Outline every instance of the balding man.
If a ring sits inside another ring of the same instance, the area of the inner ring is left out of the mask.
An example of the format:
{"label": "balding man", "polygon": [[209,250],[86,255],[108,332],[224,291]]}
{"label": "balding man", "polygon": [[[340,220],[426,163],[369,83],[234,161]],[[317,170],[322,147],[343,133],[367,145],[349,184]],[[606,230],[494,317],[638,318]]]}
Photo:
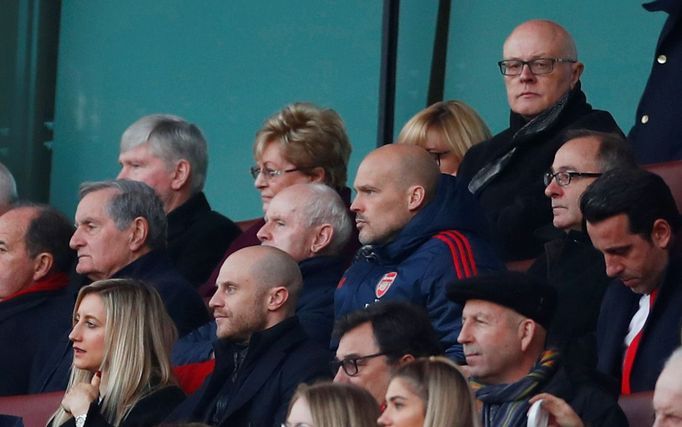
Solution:
{"label": "balding man", "polygon": [[41,205],[21,205],[9,210],[0,217],[0,342],[3,348],[0,352],[0,395],[28,394],[30,383],[47,356],[57,344],[59,337],[71,329],[74,298],[67,289],[68,274],[76,255],[69,247],[69,240],[73,230],[71,222],[53,208]]}
{"label": "balding man", "polygon": [[289,400],[298,384],[330,376],[328,362],[331,356],[326,349],[308,338],[294,314],[298,295],[302,287],[302,277],[297,263],[286,253],[273,247],[257,246],[242,249],[229,256],[219,272],[216,292],[209,303],[216,321],[218,339],[214,345],[216,362],[215,370],[198,391],[182,404],[169,419],[174,420],[202,421],[212,426],[275,426],[284,421]]}
{"label": "balding man", "polygon": [[678,347],[672,354],[666,363],[656,383],[653,400],[653,405],[655,413],[655,418],[654,427],[682,427],[682,386],[680,380],[682,377],[682,347]]}
{"label": "balding man", "polygon": [[578,60],[575,44],[569,33],[556,23],[544,20],[531,20],[516,27],[504,43],[503,58],[498,64],[503,75],[510,109],[510,127],[488,140],[471,148],[463,160],[458,171],[459,179],[479,200],[491,225],[493,237],[507,260],[536,257],[542,251],[542,240],[534,236],[535,229],[552,223],[552,212],[549,200],[543,196],[543,175],[551,165],[555,153],[563,141],[558,136],[562,130],[582,128],[622,134],[612,116],[607,112],[592,109],[581,89],[579,80],[584,67]]}
{"label": "balding man", "polygon": [[17,192],[16,182],[10,170],[0,162],[0,215],[9,210],[18,197]]}
{"label": "balding man", "polygon": [[474,276],[483,271],[502,268],[500,262],[490,247],[476,235],[478,225],[477,205],[468,192],[458,192],[454,184],[455,177],[440,175],[437,164],[425,150],[417,146],[400,144],[384,146],[370,153],[360,164],[354,185],[357,195],[350,208],[355,214],[360,241],[364,246],[339,283],[335,299],[335,314],[337,318],[374,302],[389,299],[402,299],[425,307],[448,355],[463,363],[463,354],[456,342],[460,321],[461,307],[446,299],[445,287],[463,278]]}

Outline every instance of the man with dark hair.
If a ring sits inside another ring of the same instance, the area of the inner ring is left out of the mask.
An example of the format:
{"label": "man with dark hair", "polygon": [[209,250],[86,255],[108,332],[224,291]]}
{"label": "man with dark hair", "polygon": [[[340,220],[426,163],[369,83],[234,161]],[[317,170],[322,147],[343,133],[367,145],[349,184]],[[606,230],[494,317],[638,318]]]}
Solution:
{"label": "man with dark hair", "polygon": [[117,178],[141,181],[152,187],[161,200],[168,219],[168,255],[177,269],[193,286],[197,287],[205,281],[225,250],[240,233],[239,228],[228,218],[212,210],[203,192],[208,166],[208,153],[206,140],[198,127],[177,116],[165,114],[152,114],[140,118],[126,129],[121,138],[119,160],[121,168]]}
{"label": "man with dark hair", "polygon": [[75,256],[68,243],[74,227],[59,211],[47,206],[26,204],[12,208],[0,217],[0,342],[2,346],[0,353],[0,395],[28,394],[30,381],[56,343],[60,336],[70,329],[74,299],[67,289],[68,273]]}
{"label": "man with dark hair", "polygon": [[425,312],[422,308],[405,302],[395,301],[386,301],[370,305],[366,308],[348,314],[337,320],[334,335],[340,339],[336,354],[336,358],[332,365],[335,375],[334,381],[355,384],[368,390],[379,403],[384,403],[385,394],[392,374],[399,366],[418,357],[442,354],[442,348]]}
{"label": "man with dark hair", "polygon": [[468,151],[458,170],[458,178],[479,200],[491,224],[493,238],[501,248],[505,260],[533,258],[541,253],[543,241],[534,235],[535,229],[551,223],[552,213],[549,202],[542,194],[543,184],[542,175],[550,166],[555,153],[564,141],[559,136],[563,130],[584,128],[623,134],[609,112],[593,109],[581,88],[580,78],[585,67],[578,58],[576,45],[571,35],[557,23],[546,20],[530,20],[517,26],[505,40],[502,59],[498,64],[505,83],[510,112],[509,127],[489,140],[474,146]]}
{"label": "man with dark hair", "polygon": [[594,245],[604,256],[606,274],[615,280],[609,286],[603,298],[597,328],[598,370],[620,381],[620,394],[652,390],[665,360],[680,343],[680,326],[682,319],[682,258],[677,234],[682,221],[670,190],[660,176],[638,169],[617,169],[604,174],[587,189],[581,200],[581,210],[587,222],[587,230]]}
{"label": "man with dark hair", "polygon": [[261,246],[245,248],[230,255],[221,268],[216,284],[217,290],[209,302],[217,324],[217,340],[214,344],[215,354],[215,370],[198,391],[192,395],[170,415],[170,420],[202,421],[212,426],[227,427],[278,426],[285,420],[288,404],[297,386],[301,383],[329,377],[328,367],[329,353],[326,347],[309,339],[295,315],[297,299],[303,285],[301,273],[297,264],[288,254],[276,248]]}
{"label": "man with dark hair", "polygon": [[553,225],[544,227],[535,233],[544,235],[546,241],[544,254],[537,258],[529,270],[530,274],[541,277],[557,290],[558,296],[557,310],[549,331],[549,339],[554,344],[565,344],[562,349],[565,358],[570,357],[593,368],[596,363],[596,351],[593,338],[602,297],[610,279],[606,276],[602,255],[592,246],[584,226],[584,221],[580,208],[580,198],[589,184],[604,172],[614,168],[637,167],[628,143],[619,135],[583,129],[566,131],[560,138],[566,141],[556,153],[552,166],[545,175],[545,195],[552,200]]}
{"label": "man with dark hair", "polygon": [[448,294],[451,299],[464,305],[461,330],[458,339],[463,345],[470,377],[470,383],[477,399],[482,402],[482,423],[484,427],[510,426],[515,427],[530,425],[527,415],[530,405],[528,400],[540,393],[547,393],[567,401],[585,425],[606,426],[627,426],[627,422],[615,399],[594,385],[588,377],[569,372],[564,366],[560,351],[546,345],[547,329],[554,312],[556,297],[554,289],[542,281],[519,272],[501,272],[472,278],[456,283],[450,287]]}

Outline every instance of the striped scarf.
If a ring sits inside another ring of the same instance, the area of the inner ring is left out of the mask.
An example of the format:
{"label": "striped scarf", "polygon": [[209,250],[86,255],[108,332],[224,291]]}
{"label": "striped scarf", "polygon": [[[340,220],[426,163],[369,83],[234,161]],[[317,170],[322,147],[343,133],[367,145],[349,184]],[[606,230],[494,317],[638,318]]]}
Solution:
{"label": "striped scarf", "polygon": [[483,425],[487,427],[513,427],[526,425],[526,415],[529,407],[528,400],[537,393],[542,385],[553,376],[559,366],[559,352],[554,349],[546,349],[530,373],[520,380],[511,384],[486,385],[471,379],[470,384],[476,395],[477,399],[483,403],[482,413]]}

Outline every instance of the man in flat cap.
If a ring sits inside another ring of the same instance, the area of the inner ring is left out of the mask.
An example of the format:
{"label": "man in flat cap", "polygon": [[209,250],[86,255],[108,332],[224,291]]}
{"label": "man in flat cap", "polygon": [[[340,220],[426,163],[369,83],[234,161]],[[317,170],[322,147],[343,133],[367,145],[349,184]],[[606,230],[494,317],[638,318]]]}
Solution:
{"label": "man in flat cap", "polygon": [[457,282],[449,289],[448,296],[456,302],[463,304],[462,325],[458,340],[463,346],[472,388],[482,403],[482,422],[484,426],[526,426],[530,399],[540,393],[548,393],[566,401],[575,411],[586,425],[627,426],[627,422],[615,399],[591,383],[589,379],[574,372],[569,373],[556,349],[546,347],[547,328],[550,323],[556,304],[555,290],[545,283],[521,273],[509,272],[499,272]]}

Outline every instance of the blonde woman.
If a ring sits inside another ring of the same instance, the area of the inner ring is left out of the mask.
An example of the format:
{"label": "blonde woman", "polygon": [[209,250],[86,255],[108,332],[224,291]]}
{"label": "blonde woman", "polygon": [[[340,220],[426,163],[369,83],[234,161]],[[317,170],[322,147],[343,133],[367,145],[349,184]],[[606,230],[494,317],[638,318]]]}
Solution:
{"label": "blonde woman", "polygon": [[393,376],[386,393],[386,408],[378,420],[379,426],[388,427],[473,427],[478,426],[472,393],[464,376],[456,365],[446,357],[430,357],[415,360],[400,367]]}
{"label": "blonde woman", "polygon": [[158,424],[176,406],[185,398],[184,393],[175,385],[169,360],[170,349],[176,337],[175,328],[156,290],[142,282],[130,279],[109,279],[95,282],[81,289],[76,300],[73,316],[73,328],[69,336],[74,348],[74,358],[68,388],[59,408],[47,425],[54,426],[146,426]]}
{"label": "blonde woman", "polygon": [[406,123],[399,134],[398,143],[407,143],[419,145],[427,150],[437,162],[442,173],[455,175],[464,156],[470,147],[478,143],[491,138],[491,132],[476,111],[461,101],[453,100],[438,102],[419,112]]}
{"label": "blonde woman", "polygon": [[300,384],[291,400],[286,421],[282,427],[375,427],[377,418],[379,414],[379,408],[377,402],[366,390],[350,384],[332,383],[320,383],[313,385]]}

